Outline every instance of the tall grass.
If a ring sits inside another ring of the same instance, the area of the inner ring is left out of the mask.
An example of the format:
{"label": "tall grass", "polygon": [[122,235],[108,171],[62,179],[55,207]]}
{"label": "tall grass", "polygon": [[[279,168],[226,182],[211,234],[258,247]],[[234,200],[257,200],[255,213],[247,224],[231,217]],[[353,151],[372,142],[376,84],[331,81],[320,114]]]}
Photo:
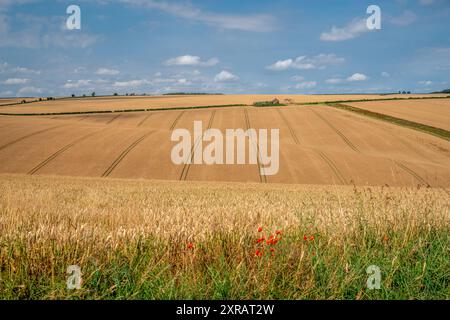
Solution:
{"label": "tall grass", "polygon": [[[354,187],[162,182],[40,177],[0,176],[0,299],[449,299],[450,264],[448,246],[448,198],[442,190]],[[66,290],[66,270],[69,265],[80,265],[83,281],[81,290]],[[379,265],[382,275],[381,290],[369,290],[366,285],[367,277],[366,270],[369,265]],[[271,234],[279,240],[276,244],[266,245]],[[266,240],[255,243],[264,236]],[[262,249],[262,256],[255,254]]]}

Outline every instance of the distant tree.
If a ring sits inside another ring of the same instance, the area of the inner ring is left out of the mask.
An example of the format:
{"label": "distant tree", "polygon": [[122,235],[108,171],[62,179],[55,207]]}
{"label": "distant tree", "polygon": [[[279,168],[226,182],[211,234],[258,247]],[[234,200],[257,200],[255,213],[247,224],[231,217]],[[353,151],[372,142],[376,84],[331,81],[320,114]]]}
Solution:
{"label": "distant tree", "polygon": [[130,94],[126,93],[126,97],[127,96]]}
{"label": "distant tree", "polygon": [[112,95],[117,96],[118,96],[118,93],[115,93]]}
{"label": "distant tree", "polygon": [[411,91],[407,91],[407,94],[411,94]]}
{"label": "distant tree", "polygon": [[22,100],[21,102],[22,104],[26,103],[26,100]]}
{"label": "distant tree", "polygon": [[398,90],[398,94],[401,94],[403,92],[399,91]]}
{"label": "distant tree", "polygon": [[96,93],[94,92],[92,92],[91,96],[94,97],[96,96]]}
{"label": "distant tree", "polygon": [[42,101],[42,98],[39,98],[39,101]]}
{"label": "distant tree", "polygon": [[402,94],[406,94],[406,91],[402,91]]}
{"label": "distant tree", "polygon": [[75,94],[72,94],[71,97],[74,98],[75,96]]}
{"label": "distant tree", "polygon": [[52,97],[47,97],[47,100],[54,100],[54,98]]}
{"label": "distant tree", "polygon": [[86,94],[83,94],[83,97],[86,97]]}

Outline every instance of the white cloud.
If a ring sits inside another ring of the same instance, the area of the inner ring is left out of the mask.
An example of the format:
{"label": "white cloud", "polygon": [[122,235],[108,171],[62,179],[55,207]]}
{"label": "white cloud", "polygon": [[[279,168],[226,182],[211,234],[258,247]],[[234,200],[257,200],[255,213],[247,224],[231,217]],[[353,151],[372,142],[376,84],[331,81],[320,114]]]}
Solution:
{"label": "white cloud", "polygon": [[180,85],[190,85],[190,83],[187,79],[183,78],[179,79],[178,78],[177,83]]}
{"label": "white cloud", "polygon": [[339,57],[334,54],[320,54],[309,58],[306,56],[302,56],[298,57],[294,60],[292,59],[282,60],[278,61],[271,65],[266,67],[268,70],[277,71],[281,71],[291,69],[307,70],[310,69],[324,69],[329,66],[341,64],[345,62],[345,59]]}
{"label": "white cloud", "polygon": [[200,57],[199,56],[185,55],[169,59],[164,63],[168,66],[203,66],[208,67],[213,66],[219,63],[219,59],[215,58],[212,58],[206,61],[202,61]]}
{"label": "white cloud", "polygon": [[340,28],[335,26],[333,26],[329,32],[323,32],[319,38],[323,41],[342,41],[352,39],[357,37],[366,32],[371,31],[367,27],[366,18],[356,18],[349,23],[345,26]]}
{"label": "white cloud", "polygon": [[299,83],[294,86],[295,89],[309,89],[313,88],[317,86],[317,82],[315,81],[307,81]]}
{"label": "white cloud", "polygon": [[10,66],[7,62],[3,62],[5,63],[0,63],[0,73],[6,73],[18,74],[37,75],[41,74],[41,71],[19,66],[15,67]]}
{"label": "white cloud", "polygon": [[347,81],[351,82],[358,81],[364,81],[368,79],[369,78],[365,75],[360,73],[356,73],[347,78]]}
{"label": "white cloud", "polygon": [[433,81],[427,80],[423,81],[419,81],[419,84],[424,86],[428,86],[426,87],[433,85]]}
{"label": "white cloud", "polygon": [[60,32],[49,33],[44,35],[40,40],[41,46],[48,47],[54,47],[69,48],[73,47],[78,48],[86,48],[93,45],[103,38],[97,35],[83,34],[73,34],[63,33],[64,31]]}
{"label": "white cloud", "polygon": [[391,75],[387,72],[382,72],[381,75],[382,77],[389,78],[390,76]]}
{"label": "white cloud", "polygon": [[235,81],[239,79],[237,76],[229,72],[224,70],[225,71],[222,71],[218,74],[215,76],[214,81],[217,82],[224,82]]}
{"label": "white cloud", "polygon": [[100,68],[96,70],[95,74],[98,75],[109,75],[109,76],[121,74],[120,73],[119,71],[115,69]]}
{"label": "white cloud", "polygon": [[228,14],[224,14],[204,11],[188,3],[175,3],[166,1],[144,0],[120,0],[122,3],[144,7],[150,9],[160,10],[174,16],[186,19],[190,21],[202,23],[224,29],[260,32],[269,32],[277,29],[277,23],[275,18],[267,14],[250,14],[246,15]]}
{"label": "white cloud", "polygon": [[[62,22],[65,20],[60,17],[42,17],[31,15],[19,14],[16,16],[9,14],[4,14],[0,9],[0,47],[34,48],[49,47],[54,47],[71,48],[69,47],[85,48],[92,45],[100,40],[102,36],[88,34],[84,32],[70,33],[61,28]],[[11,19],[16,19],[21,22],[20,27],[14,26],[14,28],[11,27]],[[1,2],[0,7],[1,10]]]}
{"label": "white cloud", "polygon": [[327,79],[325,82],[328,84],[338,84],[343,82],[343,79],[337,78],[329,78],[331,79]]}
{"label": "white cloud", "polygon": [[149,84],[151,83],[149,81],[145,79],[141,79],[142,80],[119,81],[114,82],[113,87],[126,88],[131,88],[138,87]]}
{"label": "white cloud", "polygon": [[84,67],[77,67],[71,72],[74,74],[80,74],[88,72],[86,71],[88,70]]}
{"label": "white cloud", "polygon": [[280,60],[273,64],[267,67],[267,69],[275,71],[279,71],[286,70],[293,67],[293,62],[295,62],[291,59],[286,59],[288,60]]}
{"label": "white cloud", "polygon": [[348,82],[352,82],[365,81],[369,79],[369,77],[363,74],[359,73],[356,73],[352,75],[345,79],[336,77],[337,78],[330,78],[325,81],[328,84],[334,85],[343,83]]}
{"label": "white cloud", "polygon": [[67,89],[71,89],[85,87],[89,86],[91,84],[92,80],[88,80],[83,79],[75,81],[69,80],[68,80],[66,84],[63,85],[63,88]]}
{"label": "white cloud", "polygon": [[24,84],[28,82],[29,80],[30,79],[16,78],[11,78],[1,82],[5,85],[15,85]]}
{"label": "white cloud", "polygon": [[44,91],[40,88],[36,88],[38,87],[29,86],[31,87],[24,87],[22,88],[18,91],[18,95],[33,94],[40,94]]}
{"label": "white cloud", "polygon": [[41,71],[37,70],[35,70],[23,67],[17,67],[11,70],[16,73],[29,74],[34,74],[38,75],[41,74]]}

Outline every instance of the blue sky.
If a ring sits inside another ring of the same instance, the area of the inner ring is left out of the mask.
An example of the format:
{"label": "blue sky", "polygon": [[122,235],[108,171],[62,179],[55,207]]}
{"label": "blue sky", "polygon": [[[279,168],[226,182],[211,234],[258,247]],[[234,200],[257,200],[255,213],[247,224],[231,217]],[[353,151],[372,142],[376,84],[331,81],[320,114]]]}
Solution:
{"label": "blue sky", "polygon": [[[450,88],[450,0],[392,0],[388,1],[340,0],[301,1],[297,0],[211,0],[207,1],[159,0],[54,0],[0,0],[0,96],[58,96],[76,94],[142,93],[154,94],[172,92],[274,93],[376,93],[409,90],[416,92],[428,92]],[[81,8],[81,30],[67,30],[66,25],[66,8],[73,3]],[[369,15],[365,11],[371,3],[381,8],[381,30],[369,30],[365,23]]]}

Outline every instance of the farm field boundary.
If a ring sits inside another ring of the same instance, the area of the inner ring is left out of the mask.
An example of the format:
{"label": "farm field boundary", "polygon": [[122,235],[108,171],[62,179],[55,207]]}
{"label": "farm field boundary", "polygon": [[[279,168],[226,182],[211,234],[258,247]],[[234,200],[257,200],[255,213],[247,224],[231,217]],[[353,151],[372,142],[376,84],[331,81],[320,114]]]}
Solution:
{"label": "farm field boundary", "polygon": [[227,105],[222,105],[200,106],[181,107],[163,108],[154,108],[132,109],[110,110],[81,111],[69,112],[47,113],[0,113],[0,115],[7,116],[54,116],[73,115],[96,114],[114,113],[137,112],[142,112],[163,111],[186,110],[202,109],[215,108],[238,107],[243,107],[248,106],[245,104],[231,104]]}
{"label": "farm field boundary", "polygon": [[327,103],[328,106],[339,109],[356,113],[369,117],[388,122],[401,126],[416,130],[430,134],[446,140],[450,142],[450,132],[444,129],[438,128],[420,123],[415,122],[391,116],[384,114],[371,111],[339,103]]}
{"label": "farm field boundary", "polygon": [[418,97],[398,98],[399,97],[394,98],[390,98],[370,99],[348,100],[325,101],[321,102],[320,101],[316,102],[309,102],[291,103],[294,105],[315,105],[332,104],[351,103],[364,102],[385,101],[393,101],[414,100],[423,100],[444,99],[450,99],[450,95],[446,97]]}

